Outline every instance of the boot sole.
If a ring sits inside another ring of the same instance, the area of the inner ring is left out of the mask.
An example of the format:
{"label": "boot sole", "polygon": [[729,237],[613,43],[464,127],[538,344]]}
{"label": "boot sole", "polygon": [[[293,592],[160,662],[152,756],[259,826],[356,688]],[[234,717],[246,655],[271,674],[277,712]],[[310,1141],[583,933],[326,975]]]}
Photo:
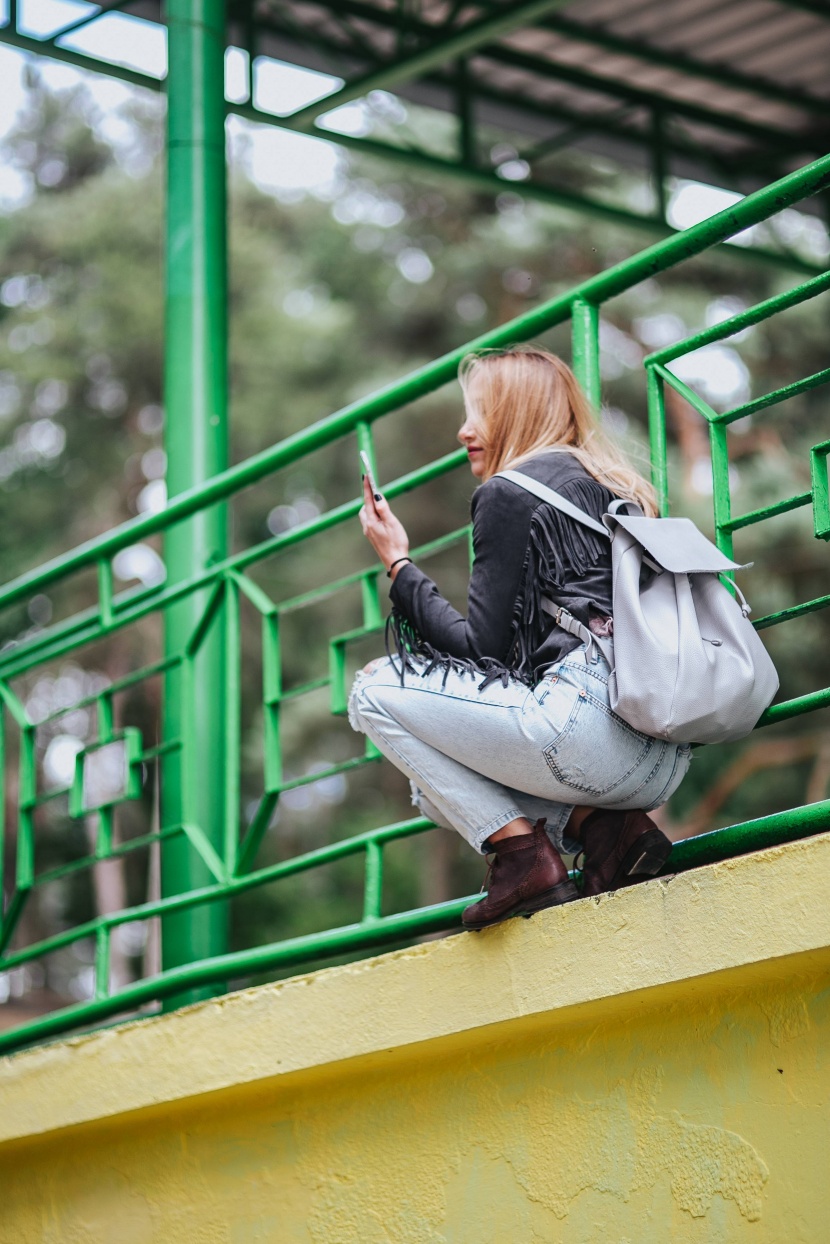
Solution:
{"label": "boot sole", "polygon": [[661,831],[655,828],[640,836],[628,850],[614,876],[609,889],[621,888],[628,878],[653,877],[661,871],[671,854],[672,843]]}
{"label": "boot sole", "polygon": [[567,880],[527,900],[522,900],[511,908],[495,917],[477,923],[465,922],[463,927],[468,931],[477,931],[516,916],[530,917],[537,912],[553,906],[576,900],[580,897],[578,890],[571,880]]}

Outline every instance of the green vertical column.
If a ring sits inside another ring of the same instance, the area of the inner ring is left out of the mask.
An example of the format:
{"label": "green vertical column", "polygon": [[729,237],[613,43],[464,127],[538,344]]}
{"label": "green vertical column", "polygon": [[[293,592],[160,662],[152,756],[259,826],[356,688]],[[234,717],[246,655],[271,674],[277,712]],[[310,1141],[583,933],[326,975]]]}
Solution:
{"label": "green vertical column", "polygon": [[601,388],[599,342],[599,307],[581,298],[576,298],[571,309],[572,347],[572,359],[573,369],[594,411],[598,411],[601,403]]}
{"label": "green vertical column", "polygon": [[[175,495],[210,478],[228,465],[226,189],[224,72],[225,0],[167,0],[168,58],[168,151],[167,178],[165,401],[169,494]],[[216,617],[190,668],[176,668],[168,676],[165,687],[164,738],[182,740],[182,750],[165,758],[162,788],[162,821],[166,827],[182,824],[185,808],[224,858],[225,776],[228,762],[237,764],[237,757],[226,757],[224,639],[223,615]],[[173,528],[166,536],[165,553],[169,584],[180,581],[227,555],[227,507],[218,505]],[[211,904],[164,917],[162,929],[162,967],[169,968],[220,953],[227,947],[227,912],[224,904]],[[179,834],[164,843],[162,851],[162,893],[170,896],[212,883],[213,878],[186,838]],[[164,636],[167,655],[182,654],[207,602],[198,594],[167,610]],[[194,1001],[214,990],[177,995],[170,1005]]]}

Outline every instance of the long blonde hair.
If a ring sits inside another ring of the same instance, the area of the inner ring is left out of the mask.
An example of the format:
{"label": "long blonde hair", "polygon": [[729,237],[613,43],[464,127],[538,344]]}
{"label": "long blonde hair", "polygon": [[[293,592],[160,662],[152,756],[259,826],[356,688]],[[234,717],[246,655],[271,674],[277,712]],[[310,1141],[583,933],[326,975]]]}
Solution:
{"label": "long blonde hair", "polygon": [[[506,350],[473,352],[462,360],[458,375],[467,404],[480,424],[485,463],[484,480],[543,451],[554,449],[572,454],[590,475],[616,495],[637,502],[647,515],[657,515],[656,497],[652,486],[629,464],[620,448],[603,432],[573,372],[558,356],[535,346],[517,346]],[[470,394],[474,382],[474,401]]]}

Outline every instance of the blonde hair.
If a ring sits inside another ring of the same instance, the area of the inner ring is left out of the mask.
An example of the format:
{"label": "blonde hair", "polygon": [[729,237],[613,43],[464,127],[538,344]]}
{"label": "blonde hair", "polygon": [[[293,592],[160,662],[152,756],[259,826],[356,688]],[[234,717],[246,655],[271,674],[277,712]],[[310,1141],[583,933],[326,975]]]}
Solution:
{"label": "blonde hair", "polygon": [[464,358],[458,372],[466,404],[480,423],[485,466],[484,480],[509,466],[513,467],[541,452],[555,449],[572,454],[593,477],[617,496],[637,502],[647,515],[657,515],[656,495],[651,485],[629,464],[620,448],[603,432],[572,370],[556,355],[535,346],[517,346],[506,350],[474,352]]}

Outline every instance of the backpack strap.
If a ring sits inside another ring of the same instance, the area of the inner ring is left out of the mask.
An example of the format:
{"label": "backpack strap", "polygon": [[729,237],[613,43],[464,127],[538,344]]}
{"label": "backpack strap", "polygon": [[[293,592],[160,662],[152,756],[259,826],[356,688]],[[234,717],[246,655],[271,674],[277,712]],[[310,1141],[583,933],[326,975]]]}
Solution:
{"label": "backpack strap", "polygon": [[561,494],[521,472],[510,470],[505,470],[498,473],[496,477],[504,478],[517,485],[551,505],[573,519],[590,528],[610,541],[611,535],[604,525],[591,517],[584,511],[564,498]]}
{"label": "backpack strap", "polygon": [[[568,516],[607,538],[610,543],[612,536],[606,527],[592,518],[580,508],[572,504],[554,490],[518,471],[506,470],[496,474],[523,488]],[[613,669],[613,649],[609,642],[604,643],[564,607],[546,597],[542,597],[540,603],[541,609],[552,618],[555,624],[576,637],[585,644],[589,653],[593,652],[595,646],[601,648]]]}

